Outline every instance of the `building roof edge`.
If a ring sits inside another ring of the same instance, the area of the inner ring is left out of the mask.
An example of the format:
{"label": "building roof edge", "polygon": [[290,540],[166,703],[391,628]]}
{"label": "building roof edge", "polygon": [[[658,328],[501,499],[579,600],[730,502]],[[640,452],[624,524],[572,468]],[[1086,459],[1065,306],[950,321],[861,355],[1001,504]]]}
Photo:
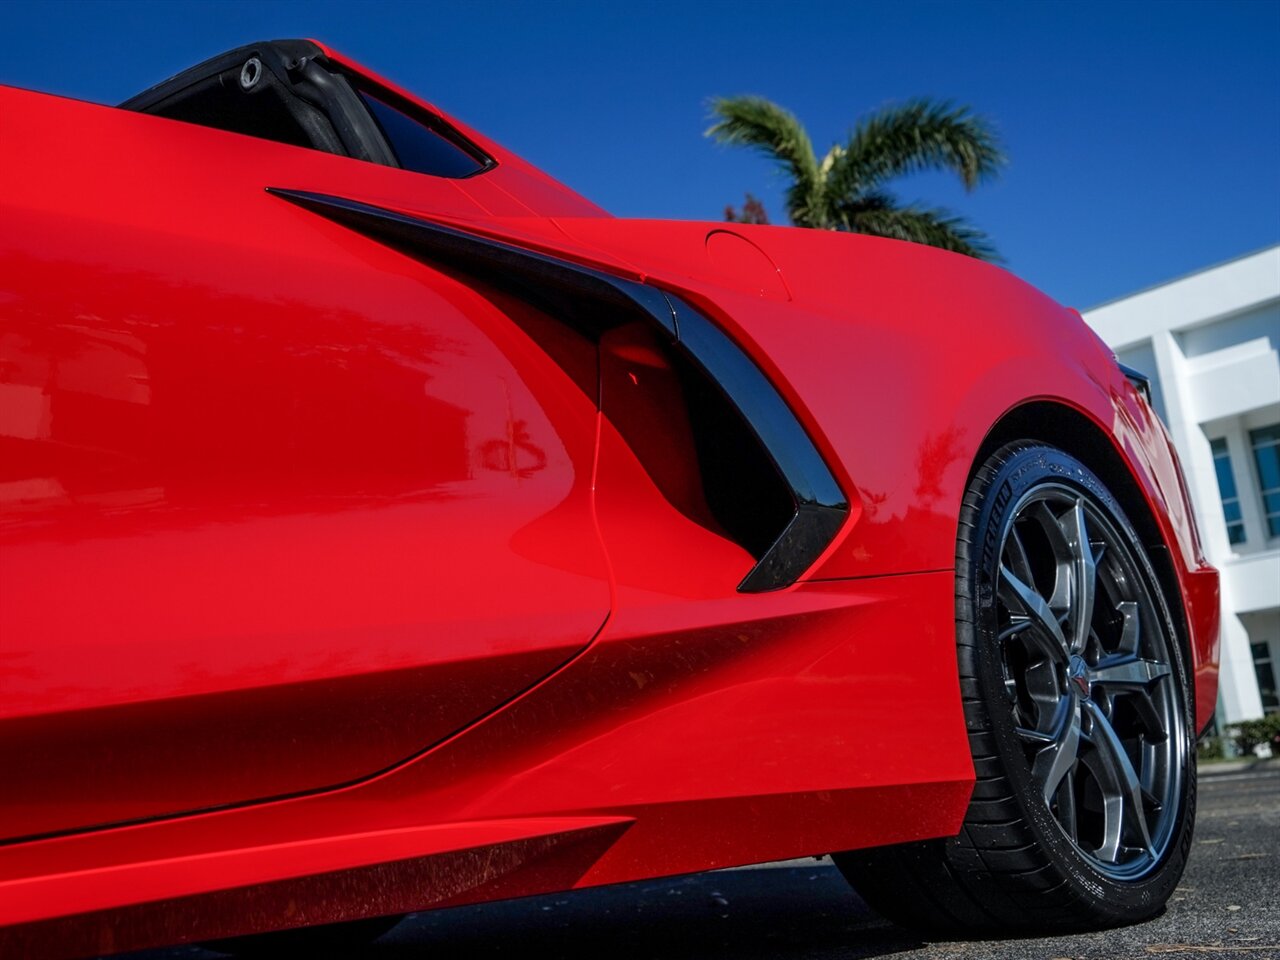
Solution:
{"label": "building roof edge", "polygon": [[1280,251],[1280,243],[1273,243],[1191,271],[1166,280],[1156,282],[1125,294],[1103,301],[1081,310],[1084,315],[1112,305],[1194,277],[1274,250]]}

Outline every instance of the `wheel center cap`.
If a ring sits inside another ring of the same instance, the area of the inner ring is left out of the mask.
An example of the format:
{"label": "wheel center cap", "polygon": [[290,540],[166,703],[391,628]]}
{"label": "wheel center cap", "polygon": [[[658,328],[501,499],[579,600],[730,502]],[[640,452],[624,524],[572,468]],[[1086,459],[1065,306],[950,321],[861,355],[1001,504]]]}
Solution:
{"label": "wheel center cap", "polygon": [[1089,699],[1091,688],[1088,666],[1081,656],[1072,656],[1068,666],[1067,676],[1068,684],[1076,695],[1082,699]]}

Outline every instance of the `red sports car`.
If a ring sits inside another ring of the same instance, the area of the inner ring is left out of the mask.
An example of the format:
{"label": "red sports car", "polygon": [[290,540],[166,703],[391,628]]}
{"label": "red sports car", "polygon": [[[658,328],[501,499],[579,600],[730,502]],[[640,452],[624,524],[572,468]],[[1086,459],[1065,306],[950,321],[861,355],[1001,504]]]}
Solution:
{"label": "red sports car", "polygon": [[68,957],[330,924],[322,936],[374,935],[408,911],[829,852],[865,898],[895,921],[929,928],[1021,930],[1107,925],[1150,917],[1169,897],[1189,854],[1195,807],[1194,739],[1214,711],[1219,578],[1203,557],[1175,456],[1136,372],[1123,369],[1074,313],[988,264],[904,242],[801,229],[615,219],[488,139],[321,44],[282,40],[240,48],[178,75],[115,108],[0,87],[0,923],[0,956]]}

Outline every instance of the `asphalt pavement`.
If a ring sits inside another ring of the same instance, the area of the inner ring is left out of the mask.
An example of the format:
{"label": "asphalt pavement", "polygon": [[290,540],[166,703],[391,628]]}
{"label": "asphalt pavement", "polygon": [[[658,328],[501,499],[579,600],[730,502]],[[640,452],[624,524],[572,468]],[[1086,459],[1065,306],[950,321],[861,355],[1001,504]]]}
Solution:
{"label": "asphalt pavement", "polygon": [[[994,941],[928,942],[879,918],[851,890],[828,860],[797,861],[418,914],[409,918],[375,944],[337,960],[493,960],[497,958],[568,960],[841,960],[888,957],[898,960],[1036,960],[1126,958],[1181,960],[1221,957],[1280,960],[1280,767],[1273,762],[1247,770],[1231,770],[1201,778],[1199,813],[1193,853],[1182,881],[1163,915],[1141,925],[1075,936]],[[193,947],[133,954],[132,960],[213,960],[220,955]]]}

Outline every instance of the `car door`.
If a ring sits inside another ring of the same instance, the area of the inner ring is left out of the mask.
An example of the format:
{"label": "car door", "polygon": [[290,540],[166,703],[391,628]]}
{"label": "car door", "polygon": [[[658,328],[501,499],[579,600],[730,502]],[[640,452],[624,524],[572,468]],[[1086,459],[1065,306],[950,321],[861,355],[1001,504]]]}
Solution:
{"label": "car door", "polygon": [[595,350],[529,306],[337,226],[265,192],[268,186],[320,190],[457,218],[483,212],[453,181],[158,117],[0,88],[7,143],[0,162],[0,498],[0,837],[34,837],[314,791],[372,776],[430,748],[534,685],[589,644],[609,614],[609,575],[591,516],[597,378]]}

